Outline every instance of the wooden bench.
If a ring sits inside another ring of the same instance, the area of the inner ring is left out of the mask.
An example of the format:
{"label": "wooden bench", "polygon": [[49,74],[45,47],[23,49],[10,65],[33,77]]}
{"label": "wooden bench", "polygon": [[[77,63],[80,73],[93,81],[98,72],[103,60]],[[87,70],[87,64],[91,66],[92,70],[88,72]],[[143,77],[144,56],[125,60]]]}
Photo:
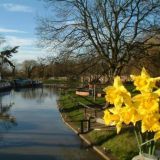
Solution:
{"label": "wooden bench", "polygon": [[88,113],[87,114],[87,109],[88,109],[94,112],[94,116],[91,116],[91,113],[90,116],[91,117],[95,117],[93,118],[97,117],[97,110],[94,108],[92,108],[87,105],[82,103],[83,102],[78,102],[78,105],[80,105],[84,107],[84,116],[87,117]]}

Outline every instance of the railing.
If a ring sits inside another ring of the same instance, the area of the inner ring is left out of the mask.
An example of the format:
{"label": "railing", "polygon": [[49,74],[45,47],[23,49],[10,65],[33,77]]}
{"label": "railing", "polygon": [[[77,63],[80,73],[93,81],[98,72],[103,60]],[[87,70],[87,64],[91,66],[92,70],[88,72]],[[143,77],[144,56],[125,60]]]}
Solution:
{"label": "railing", "polygon": [[[83,106],[84,108],[84,120],[83,118],[80,122],[80,133],[82,134],[86,132],[89,132],[91,129],[91,120],[92,118],[96,118],[97,116],[97,110],[94,108],[92,108],[85,104],[81,102],[79,102],[76,104]],[[87,113],[87,109],[91,110],[93,113],[94,111],[94,115],[90,114],[92,113]]]}
{"label": "railing", "polygon": [[87,115],[87,109],[89,109],[93,111],[94,113],[94,117],[97,117],[97,109],[93,108],[90,107],[85,104],[84,104],[80,102],[78,102],[78,105],[80,105],[84,107],[84,115],[86,119]]}

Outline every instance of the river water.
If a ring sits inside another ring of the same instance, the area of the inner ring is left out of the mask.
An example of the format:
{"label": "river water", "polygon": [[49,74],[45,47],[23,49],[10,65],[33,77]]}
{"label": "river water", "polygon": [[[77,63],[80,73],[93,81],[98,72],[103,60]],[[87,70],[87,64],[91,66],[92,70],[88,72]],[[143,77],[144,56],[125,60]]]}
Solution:
{"label": "river water", "polygon": [[87,148],[85,144],[80,140],[78,136],[73,133],[62,121],[58,110],[56,101],[57,95],[55,91],[51,88],[41,88],[37,89],[24,89],[10,92],[0,93],[0,143],[0,160],[98,160],[102,159],[93,151]]}

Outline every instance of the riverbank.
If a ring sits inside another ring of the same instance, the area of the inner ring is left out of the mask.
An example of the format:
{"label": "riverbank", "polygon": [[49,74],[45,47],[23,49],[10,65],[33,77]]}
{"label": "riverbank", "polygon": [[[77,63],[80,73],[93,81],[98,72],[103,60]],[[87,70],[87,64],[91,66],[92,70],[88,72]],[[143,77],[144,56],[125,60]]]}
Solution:
{"label": "riverbank", "polygon": [[[81,139],[83,139],[86,143],[100,154],[102,155],[103,159],[112,160],[130,160],[134,155],[138,154],[138,150],[136,142],[135,137],[131,128],[124,128],[121,133],[117,135],[115,129],[101,125],[95,122],[95,118],[91,119],[91,129],[88,131],[81,134],[81,120],[85,119],[84,111],[85,113],[85,111],[83,107],[78,105],[77,102],[81,102],[87,105],[94,103],[99,104],[103,104],[104,100],[103,98],[97,98],[95,102],[92,101],[92,97],[85,98],[75,95],[74,92],[70,91],[65,93],[61,94],[58,102],[60,111],[63,119],[66,125],[70,127],[75,133],[79,135]],[[102,118],[103,114],[102,110],[97,113]],[[93,115],[90,111],[86,111],[91,115]]]}
{"label": "riverbank", "polygon": [[78,130],[76,130],[76,127],[75,129],[73,124],[68,122],[64,119],[65,115],[61,113],[61,117],[63,122],[76,134],[89,146],[87,147],[90,147],[95,151],[101,156],[103,156],[101,157],[105,160],[117,160],[117,159],[108,153],[108,155],[106,155],[106,154],[100,147],[93,145],[89,139],[87,138],[86,134],[80,134]]}

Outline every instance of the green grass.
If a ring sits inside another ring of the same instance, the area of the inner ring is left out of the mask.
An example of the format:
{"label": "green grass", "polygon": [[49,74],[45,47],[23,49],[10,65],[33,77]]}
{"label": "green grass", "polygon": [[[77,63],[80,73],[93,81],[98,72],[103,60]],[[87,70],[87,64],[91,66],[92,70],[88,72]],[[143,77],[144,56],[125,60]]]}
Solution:
{"label": "green grass", "polygon": [[75,122],[76,127],[80,128],[80,120],[84,119],[84,110],[80,108],[82,108],[82,106],[77,106],[78,102],[80,102],[86,105],[94,105],[98,104],[97,105],[101,104],[101,105],[105,103],[105,99],[103,98],[97,98],[95,102],[93,99],[93,97],[83,97],[76,95],[75,94],[75,90],[71,89],[69,90],[65,91],[67,92],[62,92],[59,99],[60,101],[60,105],[61,105],[63,109],[62,110],[64,114],[65,112],[65,115],[71,120],[69,121]]}
{"label": "green grass", "polygon": [[137,143],[135,138],[135,134],[134,136],[133,132],[127,131],[123,132],[122,133],[115,136],[111,138],[102,144],[103,149],[104,147],[108,150],[114,155],[119,159],[117,160],[131,160],[134,156],[138,154],[138,150]]}
{"label": "green grass", "polygon": [[113,154],[119,160],[130,160],[136,155],[138,155],[138,149],[136,139],[134,134],[132,130],[130,129],[123,129],[118,135],[115,130],[95,131],[94,130],[89,133],[88,132],[88,136],[92,144],[100,146],[104,149],[104,147],[107,151],[108,152]]}
{"label": "green grass", "polygon": [[116,132],[117,131],[111,131],[113,130],[109,131],[105,131],[101,130],[102,131],[96,131],[94,130],[90,132],[89,131],[88,136],[92,144],[97,145],[101,145],[105,142],[111,138],[115,137],[117,135]]}
{"label": "green grass", "polygon": [[81,121],[84,117],[83,112],[80,110],[79,109],[77,106],[77,101],[76,101],[70,97],[74,96],[73,95],[72,91],[69,91],[72,93],[68,94],[61,95],[59,101],[60,99],[60,104],[63,109],[62,110],[63,114],[64,112],[65,114],[70,120],[70,121],[75,122],[76,127],[78,127],[79,129],[80,125],[80,119]]}
{"label": "green grass", "polygon": [[74,82],[74,80],[66,79],[67,80],[63,79],[47,79],[43,80],[43,83],[46,84],[65,84],[69,87],[67,88],[76,88],[78,85],[79,87],[79,85],[81,82],[75,80]]}
{"label": "green grass", "polygon": [[64,84],[68,82],[66,80],[54,79],[55,80],[49,79],[47,79],[42,81],[44,82],[42,83],[47,84]]}
{"label": "green grass", "polygon": [[[113,130],[109,131],[105,130],[97,131],[93,130],[85,135],[88,137],[92,144],[99,146],[100,146],[108,151],[120,160],[131,160],[133,156],[138,154],[138,150],[136,141],[135,136],[132,130],[130,129],[122,129],[121,133],[117,135],[116,130]],[[97,104],[104,104],[106,99],[102,98],[97,98],[95,102],[94,103],[93,97],[83,97],[75,95],[75,90],[71,89],[69,91],[65,92],[65,94],[60,95],[60,101],[62,108],[63,106],[63,110],[62,112],[68,117],[70,121],[74,122],[74,126],[75,126],[80,129],[80,122],[84,117],[84,111],[77,107],[77,102],[79,102],[83,103],[87,105],[96,103]]]}

